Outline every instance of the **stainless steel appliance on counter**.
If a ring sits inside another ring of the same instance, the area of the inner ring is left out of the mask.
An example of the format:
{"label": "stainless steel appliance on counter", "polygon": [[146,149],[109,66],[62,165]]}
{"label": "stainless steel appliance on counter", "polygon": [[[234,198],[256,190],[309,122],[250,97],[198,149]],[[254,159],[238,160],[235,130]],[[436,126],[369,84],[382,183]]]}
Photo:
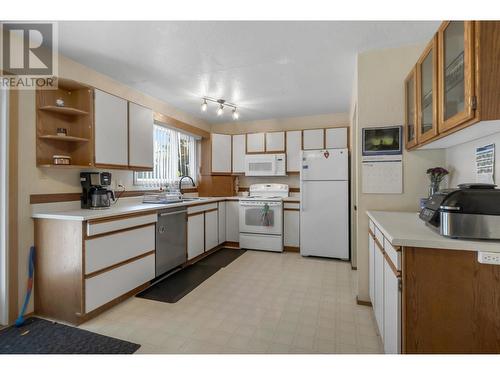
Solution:
{"label": "stainless steel appliance on counter", "polygon": [[181,265],[187,261],[187,212],[186,207],[177,207],[175,208],[165,209],[158,212],[158,218],[156,226],[156,257],[155,276],[157,277]]}
{"label": "stainless steel appliance on counter", "polygon": [[428,226],[438,231],[441,235],[454,238],[473,239],[500,239],[500,189],[495,189],[496,185],[486,184],[463,184],[458,186],[458,189],[449,189],[441,191],[433,195],[427,202],[425,206],[420,213],[420,218],[425,221]]}

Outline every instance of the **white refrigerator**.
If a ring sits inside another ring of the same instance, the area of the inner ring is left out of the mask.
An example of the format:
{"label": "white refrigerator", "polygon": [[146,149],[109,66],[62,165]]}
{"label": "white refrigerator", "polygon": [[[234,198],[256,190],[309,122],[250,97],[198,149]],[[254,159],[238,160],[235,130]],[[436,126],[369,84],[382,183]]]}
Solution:
{"label": "white refrigerator", "polygon": [[300,219],[300,251],[302,256],[314,256],[345,259],[349,259],[349,234],[348,155],[348,149],[323,149],[325,150],[303,151],[301,160],[300,185],[301,206]]}

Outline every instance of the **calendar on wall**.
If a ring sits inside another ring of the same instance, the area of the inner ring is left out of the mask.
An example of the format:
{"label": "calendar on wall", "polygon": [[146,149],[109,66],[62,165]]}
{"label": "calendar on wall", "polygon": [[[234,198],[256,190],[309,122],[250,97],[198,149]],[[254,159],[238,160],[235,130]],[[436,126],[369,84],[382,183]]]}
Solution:
{"label": "calendar on wall", "polygon": [[362,192],[368,194],[399,194],[403,193],[403,172],[402,161],[380,161],[362,162]]}

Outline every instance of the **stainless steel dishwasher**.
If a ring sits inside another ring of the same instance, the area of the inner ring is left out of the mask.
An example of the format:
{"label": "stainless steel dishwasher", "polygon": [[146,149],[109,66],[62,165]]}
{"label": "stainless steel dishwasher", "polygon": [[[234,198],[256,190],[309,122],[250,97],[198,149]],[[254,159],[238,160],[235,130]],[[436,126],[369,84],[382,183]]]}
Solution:
{"label": "stainless steel dishwasher", "polygon": [[156,270],[155,275],[157,277],[179,266],[187,261],[187,211],[185,207],[176,207],[178,208],[165,209],[158,212],[158,220],[156,226]]}

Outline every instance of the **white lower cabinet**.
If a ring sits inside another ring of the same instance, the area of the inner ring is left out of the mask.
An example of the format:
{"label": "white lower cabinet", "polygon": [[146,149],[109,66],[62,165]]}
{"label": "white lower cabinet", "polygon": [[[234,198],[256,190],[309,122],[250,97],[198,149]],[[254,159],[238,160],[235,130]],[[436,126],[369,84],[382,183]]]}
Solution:
{"label": "white lower cabinet", "polygon": [[[383,236],[379,229],[370,221],[370,229],[377,237],[377,242],[370,233],[368,239],[369,263],[369,292],[375,315],[376,321],[380,335],[382,339],[385,353],[390,354],[397,354],[401,353],[402,298],[401,287],[401,274],[399,262],[393,263],[389,254],[384,254],[387,249],[396,253],[392,258],[399,259],[399,255]],[[380,249],[379,243],[384,243],[384,249]]]}
{"label": "white lower cabinet", "polygon": [[283,213],[284,217],[284,246],[295,247],[300,247],[299,235],[300,231],[299,224],[300,226],[300,212],[295,210],[288,210],[284,209]]}
{"label": "white lower cabinet", "polygon": [[188,261],[203,253],[205,249],[204,236],[204,213],[202,212],[195,215],[188,216],[188,238],[187,242],[188,256]]}
{"label": "white lower cabinet", "polygon": [[373,306],[376,320],[382,340],[384,339],[384,274],[384,258],[383,254],[382,249],[380,249],[377,243],[375,243],[374,258],[374,295]]}
{"label": "white lower cabinet", "polygon": [[383,302],[384,318],[384,322],[383,326],[384,332],[383,336],[384,348],[384,352],[387,354],[399,354],[401,351],[401,294],[399,286],[400,280],[396,275],[386,260],[384,263],[384,298]]}
{"label": "white lower cabinet", "polygon": [[205,251],[208,251],[214,248],[218,245],[218,210],[208,211],[204,213],[205,217],[204,219],[205,231]]}
{"label": "white lower cabinet", "polygon": [[239,201],[226,201],[226,241],[233,242],[239,242]]}
{"label": "white lower cabinet", "polygon": [[151,280],[155,277],[155,254],[147,256],[95,276],[85,280],[85,314],[93,310]]}
{"label": "white lower cabinet", "polygon": [[226,202],[222,201],[224,202],[218,202],[218,244],[223,244],[226,240]]}
{"label": "white lower cabinet", "polygon": [[369,233],[368,238],[369,263],[368,261],[369,268],[369,296],[373,306],[375,306],[374,296],[375,278],[375,264],[374,260],[375,252],[375,241],[371,234]]}

